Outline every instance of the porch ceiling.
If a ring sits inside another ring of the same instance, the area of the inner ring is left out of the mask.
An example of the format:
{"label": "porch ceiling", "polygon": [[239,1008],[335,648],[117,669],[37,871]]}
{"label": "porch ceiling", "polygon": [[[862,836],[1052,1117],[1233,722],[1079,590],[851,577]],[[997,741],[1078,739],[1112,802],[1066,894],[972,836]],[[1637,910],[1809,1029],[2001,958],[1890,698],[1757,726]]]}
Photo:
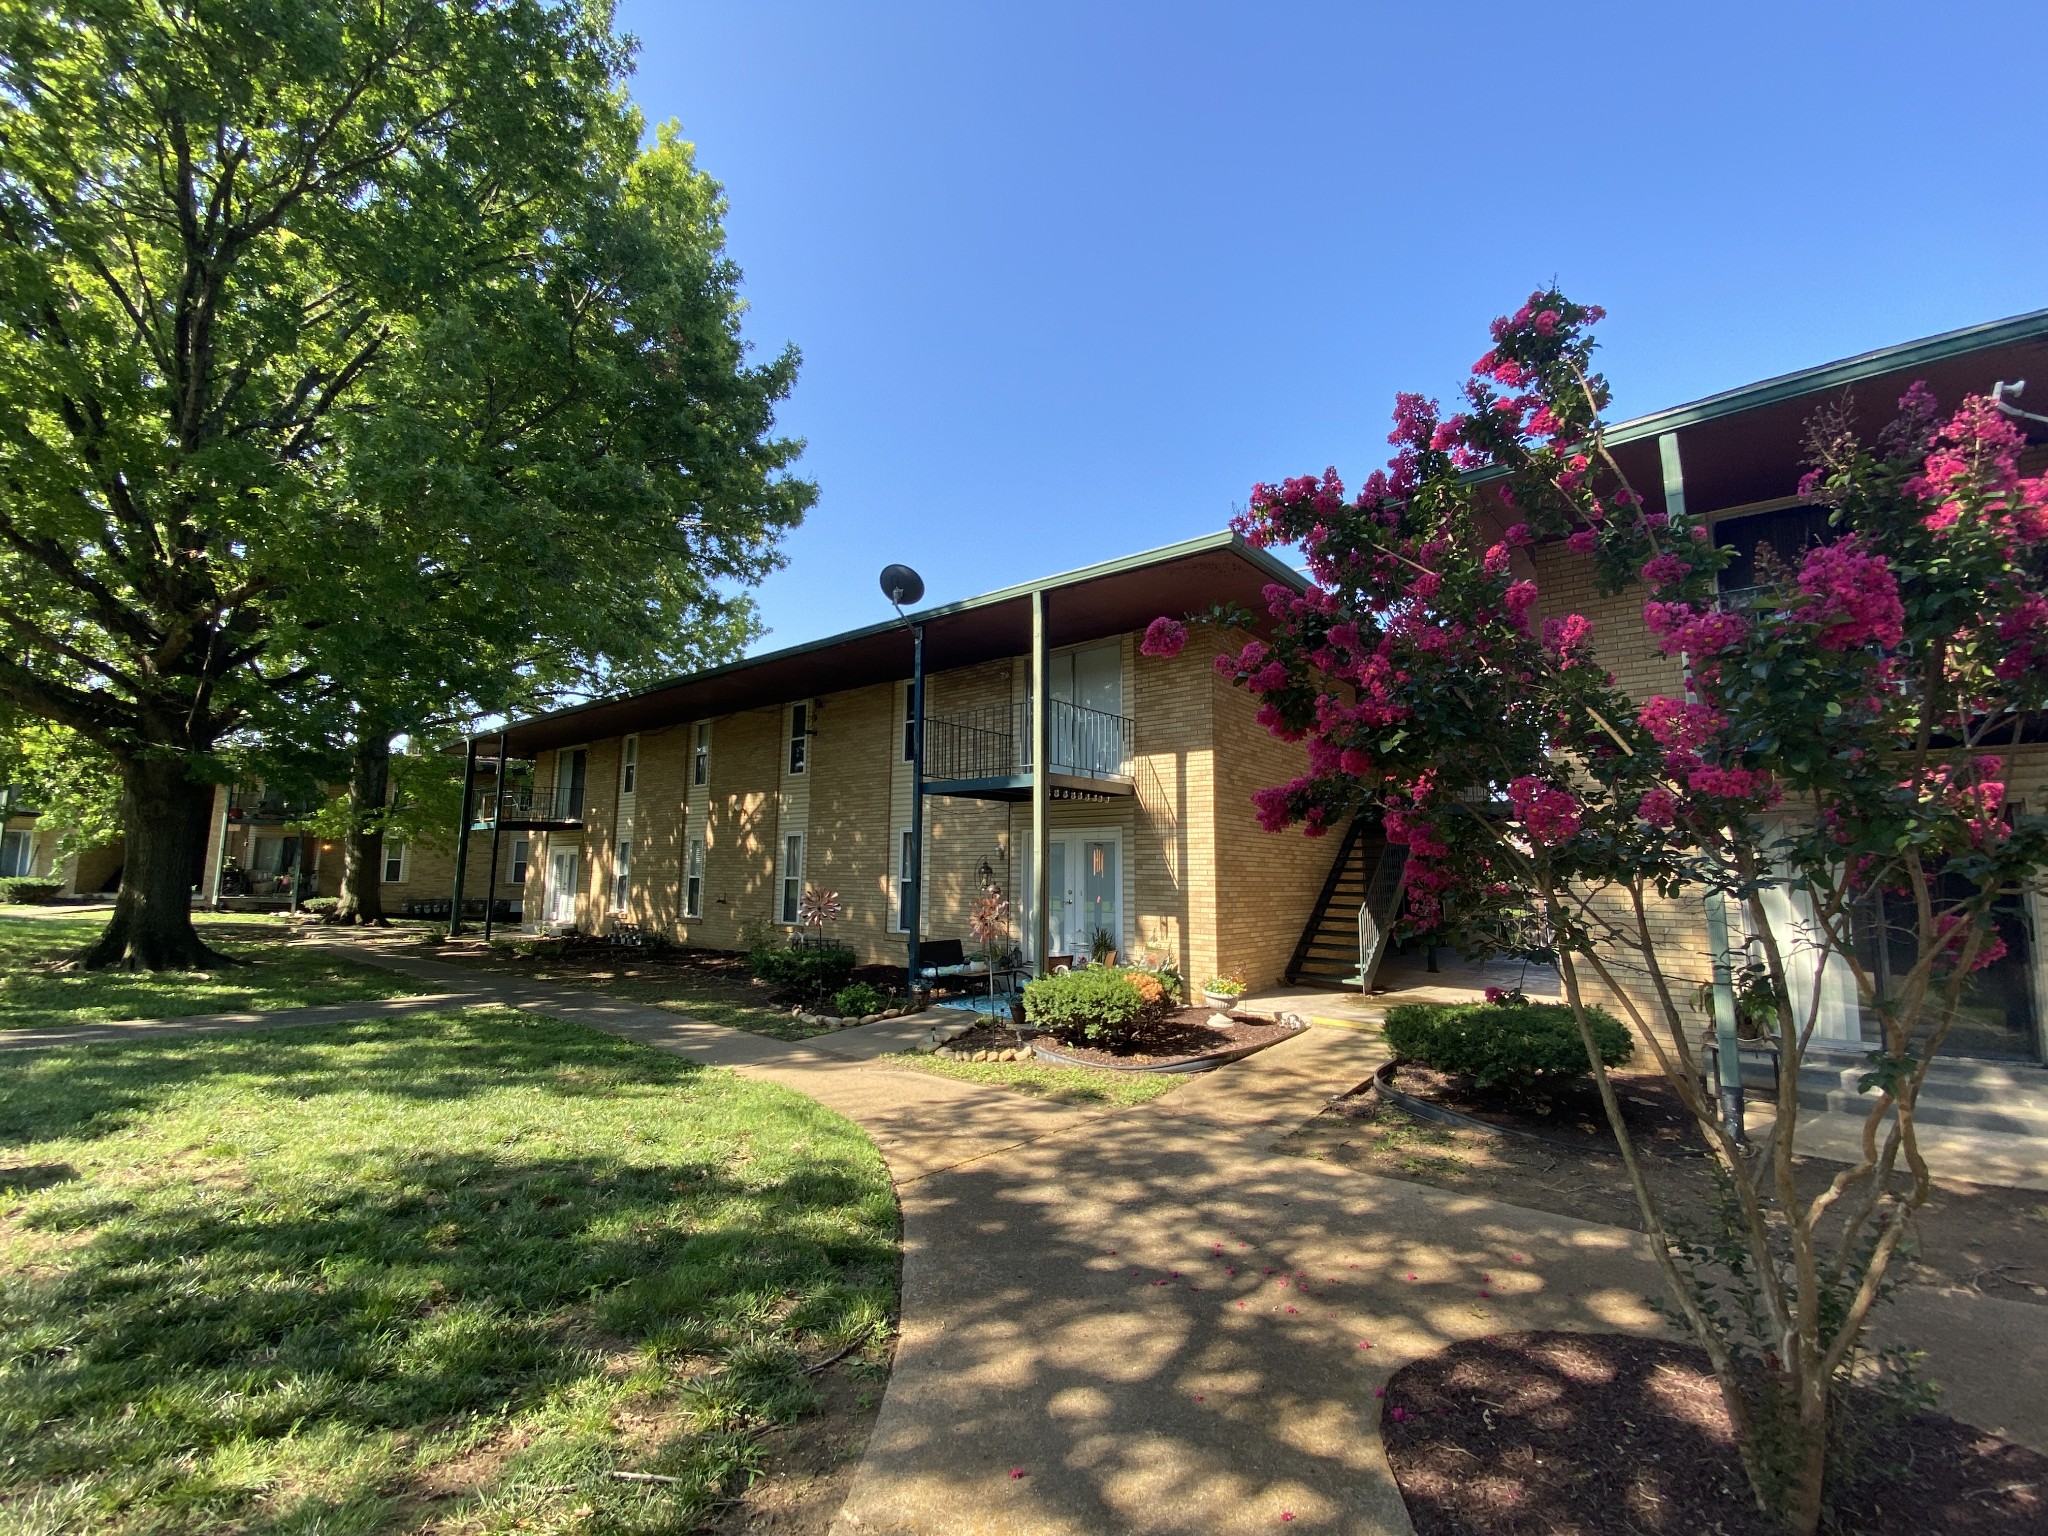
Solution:
{"label": "porch ceiling", "polygon": [[[1263,588],[1277,580],[1300,588],[1302,581],[1288,566],[1226,533],[909,615],[925,625],[927,670],[935,672],[1030,652],[1032,594],[1044,593],[1050,644],[1057,648],[1140,628],[1154,619],[1232,602],[1264,616]],[[508,756],[528,758],[543,750],[908,678],[911,670],[911,641],[906,625],[894,621],[695,674],[637,694],[597,702],[514,723],[506,731]],[[478,742],[495,750],[497,733],[480,734]]]}

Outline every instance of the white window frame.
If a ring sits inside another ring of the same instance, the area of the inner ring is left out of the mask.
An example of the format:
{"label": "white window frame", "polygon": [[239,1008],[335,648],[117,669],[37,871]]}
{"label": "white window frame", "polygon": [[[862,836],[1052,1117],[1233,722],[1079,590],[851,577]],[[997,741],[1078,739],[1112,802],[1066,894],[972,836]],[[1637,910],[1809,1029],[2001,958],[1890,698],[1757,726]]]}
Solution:
{"label": "white window frame", "polygon": [[897,827],[896,832],[896,866],[889,878],[892,893],[889,902],[889,932],[894,933],[910,933],[910,924],[905,921],[910,909],[910,827]]}
{"label": "white window frame", "polygon": [[903,687],[901,761],[908,763],[915,760],[915,732],[916,720],[915,697],[916,691],[914,682],[906,682]]}
{"label": "white window frame", "polygon": [[806,834],[800,831],[785,834],[782,840],[782,867],[780,880],[779,922],[785,926],[797,927],[804,884],[804,870],[806,850]]}
{"label": "white window frame", "polygon": [[702,918],[706,853],[704,838],[700,835],[689,838],[686,844],[684,898],[684,916],[691,919]]}
{"label": "white window frame", "polygon": [[693,740],[692,769],[692,786],[706,786],[708,782],[708,773],[711,742],[711,722],[705,721],[696,723]]}
{"label": "white window frame", "polygon": [[[34,833],[28,829],[8,828],[0,832],[0,878],[22,878],[32,876],[34,861]],[[10,848],[18,848],[20,852],[18,856],[19,869],[7,868],[8,864],[16,861],[8,859],[6,850]]]}
{"label": "white window frame", "polygon": [[[404,839],[388,839],[384,842],[380,863],[380,884],[406,884],[409,876],[409,847]],[[396,850],[396,862],[399,872],[395,878],[391,874],[394,846]]]}
{"label": "white window frame", "polygon": [[632,842],[630,836],[614,840],[614,868],[612,874],[612,911],[624,912],[629,910],[631,887]]}
{"label": "white window frame", "polygon": [[631,796],[636,793],[637,781],[637,761],[639,738],[636,734],[626,736],[622,743],[620,792],[622,796]]}
{"label": "white window frame", "polygon": [[787,774],[792,777],[803,776],[808,770],[808,726],[811,707],[806,700],[790,704],[787,714],[787,748],[785,762]]}
{"label": "white window frame", "polygon": [[513,838],[510,848],[506,883],[523,886],[529,879],[531,860],[531,839],[524,837]]}

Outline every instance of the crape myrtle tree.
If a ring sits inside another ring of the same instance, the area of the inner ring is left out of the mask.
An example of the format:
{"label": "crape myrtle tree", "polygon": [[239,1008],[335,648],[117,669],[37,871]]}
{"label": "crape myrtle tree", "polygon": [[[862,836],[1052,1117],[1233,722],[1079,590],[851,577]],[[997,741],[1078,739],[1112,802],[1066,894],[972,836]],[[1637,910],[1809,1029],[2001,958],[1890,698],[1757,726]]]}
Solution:
{"label": "crape myrtle tree", "polygon": [[[1267,729],[1306,748],[1308,772],[1256,796],[1262,824],[1319,834],[1358,814],[1379,817],[1408,854],[1406,929],[1474,953],[1540,949],[1554,955],[1676,1315],[1711,1356],[1759,1505],[1795,1532],[1816,1530],[1854,1438],[1841,1410],[1852,1379],[1907,1388],[1902,1357],[1868,1347],[1866,1329],[1931,1185],[1914,1118],[1920,1088],[1958,1017],[1969,974],[2002,953],[1993,904],[2037,885],[2048,851],[2042,822],[2008,813],[2002,752],[2048,699],[2047,483],[2019,477],[2020,432],[1984,398],[1938,404],[1916,385],[1875,442],[1858,441],[1841,406],[1814,418],[1802,494],[1830,508],[1831,541],[1781,560],[1745,604],[1717,603],[1714,576],[1723,558],[1703,520],[1651,510],[1621,472],[1602,435],[1608,388],[1591,364],[1598,311],[1546,290],[1497,323],[1452,415],[1418,394],[1397,397],[1391,463],[1349,496],[1334,471],[1257,487],[1238,527],[1254,543],[1298,545],[1313,583],[1305,594],[1270,588],[1273,634],[1216,659],[1219,670],[1256,694]],[[1704,1083],[1690,988],[1708,960],[1652,921],[1657,912],[1723,902],[1753,984],[1779,1067],[1770,1129],[1742,1144]],[[1668,1210],[1652,1195],[1586,1019],[1589,991],[1622,1007],[1711,1149],[1723,1195],[1704,1210]],[[1798,1073],[1817,1023],[1825,967],[1845,969],[1878,1031],[1857,1157],[1816,1190],[1794,1182]],[[1554,612],[1540,622],[1530,545],[1558,540],[1597,570],[1606,591],[1639,590],[1651,644],[1683,662],[1684,692],[1637,702],[1614,686],[1585,615]],[[1854,931],[1884,897],[1895,973],[1882,984]],[[1185,627],[1162,618],[1147,643],[1168,652],[1185,641]]]}
{"label": "crape myrtle tree", "polygon": [[198,0],[96,0],[81,8],[0,8],[0,633],[0,697],[78,732],[109,754],[121,778],[127,867],[113,920],[84,963],[156,968],[216,962],[191,929],[187,896],[224,743],[287,740],[336,698],[399,699],[395,729],[445,683],[436,646],[474,622],[473,643],[500,658],[652,661],[681,623],[723,628],[716,582],[757,573],[812,491],[783,473],[798,446],[766,435],[796,357],[744,364],[734,274],[718,247],[718,196],[671,134],[646,153],[622,84],[630,60],[603,0]]}

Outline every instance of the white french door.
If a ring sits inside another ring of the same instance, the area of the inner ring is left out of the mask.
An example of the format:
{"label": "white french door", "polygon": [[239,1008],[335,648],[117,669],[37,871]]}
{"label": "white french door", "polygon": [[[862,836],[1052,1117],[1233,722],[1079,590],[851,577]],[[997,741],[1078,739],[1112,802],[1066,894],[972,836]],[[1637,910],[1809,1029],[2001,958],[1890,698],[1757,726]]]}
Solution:
{"label": "white french door", "polygon": [[[1106,933],[1119,954],[1124,950],[1120,832],[1114,831],[1059,831],[1050,836],[1048,857],[1050,896],[1048,908],[1049,954],[1089,959],[1098,933]],[[1024,881],[1025,940],[1028,949],[1036,930],[1032,912],[1036,892],[1028,844],[1022,862]]]}
{"label": "white french door", "polygon": [[551,850],[547,899],[547,919],[550,924],[567,925],[574,923],[577,888],[577,877],[580,848]]}

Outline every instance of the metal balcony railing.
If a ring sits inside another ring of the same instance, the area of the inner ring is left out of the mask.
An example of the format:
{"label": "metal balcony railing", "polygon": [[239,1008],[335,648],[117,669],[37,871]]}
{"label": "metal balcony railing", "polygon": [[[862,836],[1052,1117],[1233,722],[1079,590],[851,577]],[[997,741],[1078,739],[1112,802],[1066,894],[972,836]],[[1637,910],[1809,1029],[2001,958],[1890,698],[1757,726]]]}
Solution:
{"label": "metal balcony railing", "polygon": [[[1022,702],[927,717],[925,724],[925,778],[935,781],[1018,777],[1031,772],[1032,725],[1030,704]],[[1126,716],[1090,709],[1057,699],[1050,702],[1048,721],[1052,773],[1098,779],[1126,779],[1132,777],[1133,722]]]}
{"label": "metal balcony railing", "polygon": [[[576,784],[557,785],[513,784],[506,785],[494,798],[503,819],[581,821],[583,817],[585,786]],[[482,818],[487,821],[492,818],[492,798],[486,798],[481,811]]]}
{"label": "metal balcony railing", "polygon": [[245,793],[238,791],[231,795],[228,810],[229,819],[235,821],[293,821],[311,816],[320,808],[317,802],[291,800],[263,793]]}

